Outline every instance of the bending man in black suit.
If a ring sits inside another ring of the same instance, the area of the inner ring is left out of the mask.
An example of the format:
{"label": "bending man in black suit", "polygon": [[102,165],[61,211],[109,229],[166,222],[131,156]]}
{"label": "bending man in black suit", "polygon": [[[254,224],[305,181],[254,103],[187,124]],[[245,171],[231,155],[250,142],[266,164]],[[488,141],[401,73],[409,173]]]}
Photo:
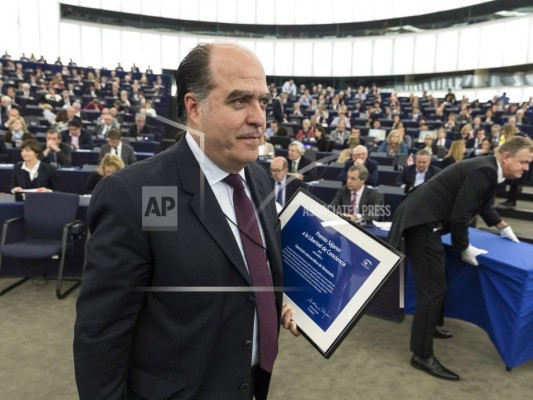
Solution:
{"label": "bending man in black suit", "polygon": [[275,198],[277,203],[283,208],[287,202],[300,187],[307,188],[307,185],[295,177],[291,177],[288,173],[288,161],[283,157],[276,157],[271,161],[270,170],[275,186]]}
{"label": "bending man in black suit", "polygon": [[431,178],[441,171],[441,169],[432,165],[431,164],[431,155],[426,149],[422,149],[417,152],[416,157],[415,164],[405,167],[395,180],[396,185],[404,188],[406,194],[423,183],[427,182]]}
{"label": "bending man in black suit", "polygon": [[[181,398],[200,399],[266,399],[276,352],[280,316],[284,326],[297,335],[291,309],[282,308],[282,292],[254,291],[251,274],[272,282],[265,287],[282,285],[279,225],[272,193],[272,181],[265,169],[255,162],[266,121],[265,113],[269,98],[265,73],[257,57],[245,48],[230,44],[204,44],[196,47],[183,59],[176,73],[178,119],[187,125],[187,132],[179,142],[162,153],[124,169],[102,180],[93,193],[88,213],[88,224],[92,235],[87,243],[83,281],[77,305],[74,346],[75,371],[80,399],[160,399]],[[245,204],[249,218],[242,220],[242,210],[233,204]]]}
{"label": "bending man in black suit", "polygon": [[368,175],[368,170],[361,164],[354,164],[348,171],[346,184],[339,189],[330,205],[334,206],[337,210],[353,221],[368,220],[378,220],[385,215],[383,194],[365,185]]}
{"label": "bending man in black suit", "polygon": [[433,339],[446,292],[445,255],[441,237],[442,233],[451,232],[452,245],[460,251],[463,261],[478,266],[477,256],[486,252],[473,246],[469,241],[468,228],[471,218],[478,213],[489,226],[496,226],[500,231],[501,236],[517,242],[518,240],[509,225],[499,217],[493,208],[497,185],[505,179],[518,179],[529,169],[529,164],[533,158],[533,143],[529,138],[513,137],[500,147],[496,157],[481,157],[456,163],[445,169],[425,184],[416,189],[404,200],[395,213],[389,238],[389,243],[398,249],[403,235],[407,255],[412,265],[417,299],[417,306],[412,326],[411,343],[411,350],[414,354],[411,360],[413,366],[441,379],[458,380],[459,376],[441,365],[433,353]]}

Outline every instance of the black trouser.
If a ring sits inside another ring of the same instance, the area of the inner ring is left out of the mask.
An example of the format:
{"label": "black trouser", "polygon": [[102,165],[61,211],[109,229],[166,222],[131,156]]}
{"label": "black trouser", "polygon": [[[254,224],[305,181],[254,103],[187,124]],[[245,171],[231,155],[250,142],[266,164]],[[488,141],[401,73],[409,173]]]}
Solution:
{"label": "black trouser", "polygon": [[416,355],[426,358],[433,356],[433,341],[435,328],[441,316],[441,312],[446,292],[446,280],[444,247],[441,240],[441,232],[437,223],[429,223],[408,229],[404,233],[405,244],[407,256],[412,266],[414,279],[417,304],[412,326],[411,341],[411,351]]}

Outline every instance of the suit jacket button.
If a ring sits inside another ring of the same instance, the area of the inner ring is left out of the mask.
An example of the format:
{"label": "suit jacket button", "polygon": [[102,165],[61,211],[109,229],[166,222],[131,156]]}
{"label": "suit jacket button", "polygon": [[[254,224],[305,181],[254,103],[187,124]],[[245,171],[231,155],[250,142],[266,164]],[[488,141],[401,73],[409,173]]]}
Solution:
{"label": "suit jacket button", "polygon": [[240,386],[241,393],[242,392],[248,392],[249,388],[249,384],[245,383],[242,383]]}
{"label": "suit jacket button", "polygon": [[254,306],[256,305],[256,301],[255,297],[251,296],[247,298],[247,304],[250,306]]}
{"label": "suit jacket button", "polygon": [[252,349],[252,341],[250,340],[246,340],[244,343],[244,348],[248,350],[251,349]]}

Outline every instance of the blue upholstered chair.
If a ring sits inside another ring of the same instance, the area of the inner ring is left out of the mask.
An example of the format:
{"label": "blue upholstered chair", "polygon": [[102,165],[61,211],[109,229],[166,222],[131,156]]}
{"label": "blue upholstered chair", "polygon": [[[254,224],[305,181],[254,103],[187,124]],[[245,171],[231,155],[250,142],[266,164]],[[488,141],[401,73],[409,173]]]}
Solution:
{"label": "blue upholstered chair", "polygon": [[[2,264],[2,258],[7,257],[36,261],[43,260],[58,259],[58,267],[56,289],[56,294],[59,299],[64,298],[82,282],[77,278],[74,284],[64,292],[61,292],[65,259],[67,250],[72,249],[74,235],[83,236],[84,228],[80,221],[76,219],[79,202],[78,195],[67,193],[25,193],[24,216],[4,221],[0,243],[0,271]],[[0,291],[0,296],[4,294],[28,280],[29,276],[25,277]]]}

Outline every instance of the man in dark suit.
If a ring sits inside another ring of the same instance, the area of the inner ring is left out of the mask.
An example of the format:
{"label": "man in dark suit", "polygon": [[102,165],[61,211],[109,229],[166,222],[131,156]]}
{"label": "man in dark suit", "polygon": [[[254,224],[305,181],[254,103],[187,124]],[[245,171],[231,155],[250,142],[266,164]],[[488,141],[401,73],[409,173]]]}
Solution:
{"label": "man in dark suit", "polygon": [[411,350],[414,354],[411,360],[413,366],[441,379],[458,380],[460,376],[445,368],[433,355],[433,339],[446,292],[445,255],[441,237],[442,233],[451,232],[452,245],[460,251],[463,261],[478,266],[477,256],[487,252],[476,248],[469,242],[468,229],[471,218],[478,213],[490,227],[494,225],[500,230],[501,236],[517,242],[518,240],[509,225],[499,217],[493,208],[494,198],[498,183],[506,179],[518,179],[529,169],[529,164],[533,159],[533,143],[530,138],[514,137],[501,146],[496,157],[481,157],[455,163],[441,172],[432,179],[411,193],[401,204],[395,213],[389,237],[389,243],[398,249],[403,235],[407,257],[411,263],[413,270],[417,300],[417,306],[412,326],[411,341]]}
{"label": "man in dark suit", "polygon": [[68,122],[68,130],[62,132],[62,142],[69,145],[74,152],[79,149],[88,150],[92,150],[94,146],[91,134],[87,131],[81,128],[82,125],[80,120],[78,118],[74,118]]}
{"label": "man in dark suit", "polygon": [[365,185],[368,175],[368,170],[361,164],[354,164],[348,171],[346,185],[342,186],[337,192],[335,197],[330,204],[352,221],[369,220],[379,220],[384,214],[383,205],[384,207],[384,197],[382,193]]}
{"label": "man in dark suit", "polygon": [[298,141],[294,141],[289,144],[287,158],[289,169],[289,173],[299,179],[307,182],[312,181],[316,179],[316,171],[315,167],[307,168],[312,164],[310,160],[304,157],[305,149],[302,143]]}
{"label": "man in dark suit", "polygon": [[351,150],[351,154],[352,160],[346,161],[343,171],[339,175],[337,179],[342,181],[345,185],[348,171],[355,163],[364,165],[368,172],[368,177],[365,183],[371,186],[376,187],[378,186],[378,180],[379,176],[378,167],[379,165],[377,161],[371,160],[368,156],[368,149],[362,145],[358,145]]}
{"label": "man in dark suit", "polygon": [[145,115],[141,114],[137,114],[135,118],[135,124],[130,127],[129,129],[128,136],[136,138],[139,137],[143,138],[142,137],[147,134],[150,134],[150,129],[146,124],[146,119]]}
{"label": "man in dark suit", "polygon": [[266,399],[274,360],[276,356],[279,320],[297,336],[297,327],[290,319],[293,311],[282,306],[282,291],[255,291],[254,286],[277,287],[282,285],[279,226],[272,191],[272,182],[266,170],[255,162],[266,122],[265,113],[269,97],[264,70],[256,56],[245,48],[231,44],[204,44],[196,47],[183,59],[177,72],[177,118],[189,128],[183,139],[167,150],[103,179],[94,191],[88,213],[91,236],[87,243],[83,282],[78,300],[74,345],[75,372],[80,399],[168,399],[181,397],[195,399]]}
{"label": "man in dark suit", "polygon": [[46,143],[41,154],[41,161],[45,162],[52,165],[56,168],[65,167],[70,167],[72,162],[71,159],[71,147],[67,144],[61,142],[61,137],[59,133],[54,129],[49,129],[46,134]]}
{"label": "man in dark suit", "polygon": [[103,111],[101,118],[101,122],[95,126],[94,132],[94,136],[99,139],[107,139],[110,130],[114,128],[119,130],[119,126],[117,122],[113,120],[113,118],[108,109],[105,113]]}
{"label": "man in dark suit", "polygon": [[273,100],[273,115],[275,119],[278,123],[279,124],[283,123],[286,119],[286,116],[284,108],[285,107],[285,103],[288,97],[287,93],[282,92],[278,97]]}
{"label": "man in dark suit", "polygon": [[276,201],[280,206],[284,207],[288,201],[298,189],[300,187],[307,188],[307,185],[295,177],[291,177],[288,173],[289,171],[287,159],[283,157],[276,157],[271,161],[270,170],[275,186],[275,197]]}
{"label": "man in dark suit", "polygon": [[114,128],[109,131],[107,139],[108,143],[103,145],[100,152],[99,163],[105,155],[111,153],[117,155],[121,158],[125,165],[131,165],[137,161],[135,153],[133,147],[123,142],[120,130]]}
{"label": "man in dark suit", "polygon": [[425,148],[417,152],[416,157],[415,164],[405,167],[395,181],[396,185],[404,188],[406,193],[408,193],[423,183],[427,182],[431,178],[441,171],[441,169],[432,165],[431,164],[431,156]]}

